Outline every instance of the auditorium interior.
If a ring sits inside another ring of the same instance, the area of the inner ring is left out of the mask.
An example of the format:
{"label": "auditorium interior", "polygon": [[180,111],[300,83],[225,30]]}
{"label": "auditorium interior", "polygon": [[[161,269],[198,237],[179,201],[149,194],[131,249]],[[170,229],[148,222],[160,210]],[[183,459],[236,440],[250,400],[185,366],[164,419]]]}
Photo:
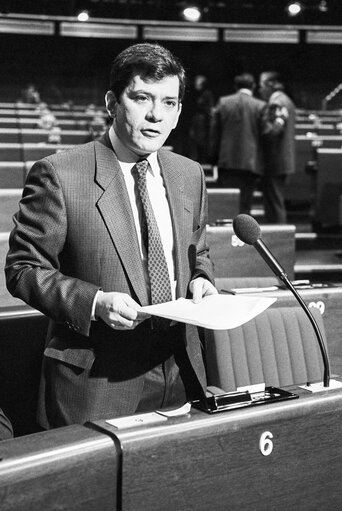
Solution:
{"label": "auditorium interior", "polygon": [[[194,0],[5,0],[0,3],[1,78],[0,83],[0,406],[13,425],[14,438],[0,442],[0,507],[2,511],[51,510],[116,510],[120,511],[185,510],[336,510],[342,503],[342,443],[339,438],[342,416],[342,265],[342,75],[338,64],[342,58],[342,9],[341,0]],[[104,101],[112,58],[130,44],[157,41],[181,58],[189,79],[179,124],[166,143],[169,150],[186,155],[193,104],[191,84],[196,75],[207,76],[215,100],[234,91],[234,77],[245,70],[257,77],[267,68],[281,71],[296,108],[295,143],[296,170],[287,184],[285,195],[288,222],[282,225],[265,223],[262,189],[255,189],[251,217],[260,225],[260,242],[246,243],[237,236],[233,221],[239,213],[239,189],[218,187],[217,166],[202,160],[208,195],[207,237],[217,290],[226,295],[273,298],[272,306],[240,327],[225,331],[208,330],[202,333],[208,382],[208,402],[170,413],[127,418],[117,426],[103,420],[44,431],[35,423],[40,375],[48,318],[9,293],[6,287],[4,269],[9,237],[27,174],[35,160],[86,142],[105,131],[109,123]],[[185,19],[185,8],[198,8],[198,20]]]}

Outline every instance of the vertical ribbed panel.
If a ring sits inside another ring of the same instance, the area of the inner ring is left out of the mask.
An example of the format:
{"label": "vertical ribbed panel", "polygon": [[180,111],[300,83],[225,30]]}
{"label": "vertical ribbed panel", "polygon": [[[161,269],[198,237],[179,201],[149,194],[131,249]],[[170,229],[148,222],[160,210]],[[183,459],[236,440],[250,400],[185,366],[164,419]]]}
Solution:
{"label": "vertical ribbed panel", "polygon": [[[267,310],[252,320],[237,328],[225,331],[206,331],[205,350],[208,385],[214,385],[230,392],[240,386],[264,382],[268,385],[280,387],[320,380],[323,376],[323,365],[316,335],[310,321],[304,311],[299,307],[280,307]],[[313,309],[312,312],[325,340],[325,334],[322,316],[318,310]]]}

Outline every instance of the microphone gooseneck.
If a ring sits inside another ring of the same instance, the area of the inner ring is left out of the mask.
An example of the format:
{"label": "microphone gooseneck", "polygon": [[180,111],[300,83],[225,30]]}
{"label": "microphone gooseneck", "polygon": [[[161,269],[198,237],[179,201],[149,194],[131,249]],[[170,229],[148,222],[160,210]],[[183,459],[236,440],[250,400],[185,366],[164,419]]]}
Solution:
{"label": "microphone gooseneck", "polygon": [[233,220],[233,229],[238,238],[246,244],[253,245],[278,278],[282,280],[286,286],[293,294],[308,317],[314,329],[322,356],[324,368],[324,372],[323,381],[324,387],[329,387],[330,377],[330,367],[326,348],[319,328],[310,310],[302,298],[292,284],[286,274],[284,270],[276,259],[261,239],[261,230],[259,225],[254,218],[246,214],[239,214]]}

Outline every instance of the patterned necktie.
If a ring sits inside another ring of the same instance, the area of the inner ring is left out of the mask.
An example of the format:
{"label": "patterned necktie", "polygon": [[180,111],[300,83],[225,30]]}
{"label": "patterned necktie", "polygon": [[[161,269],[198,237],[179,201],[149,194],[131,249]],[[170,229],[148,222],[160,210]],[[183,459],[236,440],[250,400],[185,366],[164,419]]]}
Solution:
{"label": "patterned necktie", "polygon": [[[147,239],[148,268],[148,272],[150,280],[151,294],[151,304],[163,303],[172,300],[171,287],[168,269],[161,238],[148,193],[146,180],[146,176],[149,162],[145,159],[137,162],[135,166],[137,177],[136,182],[143,208],[144,216],[142,224],[142,234],[143,240]],[[161,323],[161,319],[158,317],[158,323]]]}

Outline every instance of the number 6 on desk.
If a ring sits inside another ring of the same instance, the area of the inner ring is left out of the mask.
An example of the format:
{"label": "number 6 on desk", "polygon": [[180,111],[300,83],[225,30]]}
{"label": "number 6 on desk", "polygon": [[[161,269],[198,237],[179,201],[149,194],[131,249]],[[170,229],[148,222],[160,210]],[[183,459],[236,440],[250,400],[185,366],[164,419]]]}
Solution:
{"label": "number 6 on desk", "polygon": [[271,439],[273,438],[273,434],[271,432],[267,431],[263,433],[262,434],[259,441],[259,448],[262,455],[267,456],[271,454],[273,449],[273,443]]}

